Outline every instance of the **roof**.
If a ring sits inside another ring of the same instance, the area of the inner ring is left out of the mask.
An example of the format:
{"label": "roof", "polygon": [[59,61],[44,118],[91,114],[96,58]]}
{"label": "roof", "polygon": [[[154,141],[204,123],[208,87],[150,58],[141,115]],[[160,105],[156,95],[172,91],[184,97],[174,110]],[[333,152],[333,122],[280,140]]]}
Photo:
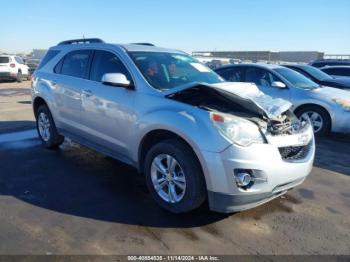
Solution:
{"label": "roof", "polygon": [[174,53],[185,54],[185,52],[173,49],[163,48],[155,46],[146,45],[140,44],[117,44],[117,45],[122,47],[128,51],[133,52],[143,52],[141,51],[150,52],[161,52]]}
{"label": "roof", "polygon": [[85,47],[89,47],[94,48],[109,46],[113,46],[124,49],[124,50],[132,52],[164,52],[171,53],[186,54],[185,52],[173,49],[164,48],[158,47],[148,43],[125,44],[116,44],[106,43],[101,40],[102,39],[94,38],[90,38],[88,39],[80,39],[68,40],[60,42],[60,43],[52,48],[57,49],[66,49],[64,48],[73,49],[81,47],[87,48]]}
{"label": "roof", "polygon": [[318,59],[311,61],[311,63],[320,62],[350,62],[350,59],[335,59],[329,58],[331,59]]}
{"label": "roof", "polygon": [[350,65],[333,65],[335,66],[331,65],[333,66],[325,66],[320,69],[333,68],[350,68]]}

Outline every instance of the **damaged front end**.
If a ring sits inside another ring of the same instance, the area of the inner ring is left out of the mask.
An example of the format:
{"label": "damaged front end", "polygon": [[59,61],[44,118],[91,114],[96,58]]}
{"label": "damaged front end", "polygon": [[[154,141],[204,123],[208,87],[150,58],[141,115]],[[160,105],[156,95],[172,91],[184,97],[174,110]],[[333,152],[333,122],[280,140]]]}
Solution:
{"label": "damaged front end", "polygon": [[[297,134],[302,132],[309,127],[310,123],[306,121],[300,121],[291,110],[292,104],[289,102],[279,98],[275,99],[262,93],[254,84],[246,83],[231,83],[227,82],[213,85],[199,83],[180,88],[176,90],[170,90],[165,94],[168,98],[192,105],[211,112],[211,114],[216,113],[222,114],[226,117],[227,121],[242,121],[247,120],[253,123],[259,127],[259,131],[264,134],[265,137],[291,135]],[[253,128],[245,122],[247,127]]]}

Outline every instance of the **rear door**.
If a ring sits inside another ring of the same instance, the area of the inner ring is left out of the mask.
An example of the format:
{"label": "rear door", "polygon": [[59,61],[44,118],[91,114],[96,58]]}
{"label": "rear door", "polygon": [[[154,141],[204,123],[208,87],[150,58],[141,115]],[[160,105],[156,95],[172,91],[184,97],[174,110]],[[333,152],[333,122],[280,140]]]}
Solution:
{"label": "rear door", "polygon": [[82,91],[82,121],[84,128],[85,136],[97,144],[109,149],[118,154],[118,158],[123,160],[129,156],[129,150],[127,141],[131,131],[135,124],[135,114],[134,100],[136,91],[117,86],[104,85],[101,81],[104,74],[109,73],[121,73],[125,75],[129,81],[134,82],[128,70],[119,57],[111,51],[95,50],[90,71],[90,80],[84,87]]}
{"label": "rear door", "polygon": [[59,121],[65,130],[77,135],[80,135],[82,130],[81,117],[82,105],[81,96],[83,88],[89,83],[88,76],[89,63],[92,57],[93,52],[90,50],[77,50],[66,54],[56,66],[54,70],[57,75],[53,77],[53,80],[51,84],[54,91],[55,99],[57,106]]}

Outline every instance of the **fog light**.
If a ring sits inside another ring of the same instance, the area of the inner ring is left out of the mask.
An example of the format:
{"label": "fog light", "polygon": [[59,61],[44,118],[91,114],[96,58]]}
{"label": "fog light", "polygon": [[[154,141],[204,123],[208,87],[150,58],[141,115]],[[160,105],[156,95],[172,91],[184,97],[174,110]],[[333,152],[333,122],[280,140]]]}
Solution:
{"label": "fog light", "polygon": [[235,170],[235,181],[238,187],[242,187],[245,188],[252,185],[253,181],[253,177],[252,176],[249,172],[250,171],[244,170]]}

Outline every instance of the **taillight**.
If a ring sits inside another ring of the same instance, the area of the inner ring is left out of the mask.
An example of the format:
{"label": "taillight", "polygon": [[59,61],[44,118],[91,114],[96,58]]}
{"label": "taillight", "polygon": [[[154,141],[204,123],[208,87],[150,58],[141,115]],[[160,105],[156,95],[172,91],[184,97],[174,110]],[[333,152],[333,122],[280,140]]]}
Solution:
{"label": "taillight", "polygon": [[17,66],[13,63],[11,63],[10,66],[11,68],[15,68]]}

